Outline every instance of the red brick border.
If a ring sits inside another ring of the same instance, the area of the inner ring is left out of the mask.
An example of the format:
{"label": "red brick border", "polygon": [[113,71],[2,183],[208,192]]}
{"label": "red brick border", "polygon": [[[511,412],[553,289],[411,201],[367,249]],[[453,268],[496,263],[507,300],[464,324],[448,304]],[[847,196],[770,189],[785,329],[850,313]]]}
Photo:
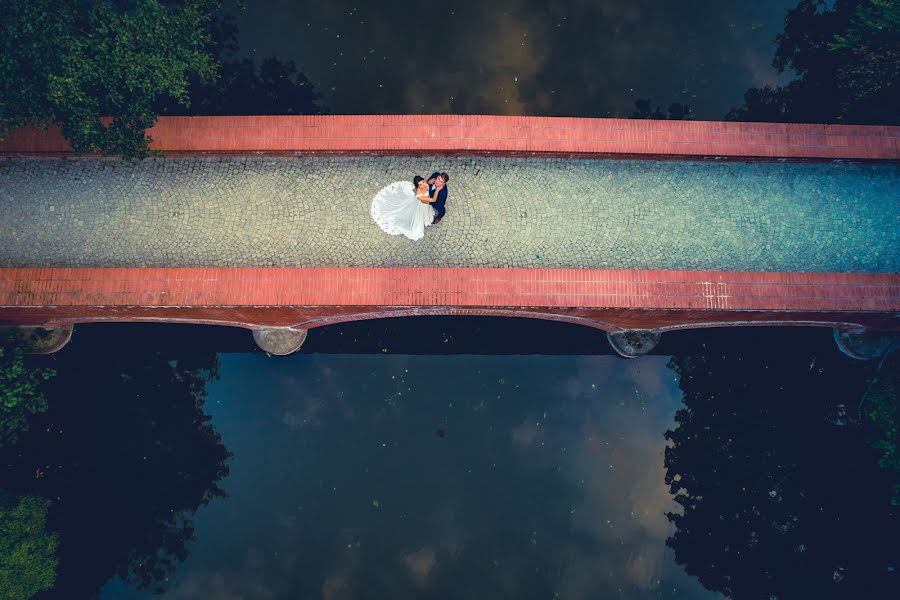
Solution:
{"label": "red brick border", "polygon": [[[151,148],[173,155],[239,154],[246,155],[400,154],[415,155],[475,155],[589,157],[620,156],[891,160],[900,160],[900,127],[809,124],[786,124],[701,121],[671,121],[553,117],[521,117],[462,115],[368,115],[360,116],[289,116],[161,117],[148,134],[154,139]],[[0,144],[0,156],[51,156],[72,154],[69,145],[56,128],[46,131],[24,128],[13,131]]]}
{"label": "red brick border", "polygon": [[0,268],[0,325],[59,325],[91,321],[177,321],[245,326],[294,326],[308,328],[336,322],[382,317],[433,314],[465,314],[532,317],[573,322],[611,331],[630,328],[661,330],[729,324],[760,324],[767,323],[856,327],[900,331],[900,274],[786,273],[753,272],[455,268],[351,268]]}

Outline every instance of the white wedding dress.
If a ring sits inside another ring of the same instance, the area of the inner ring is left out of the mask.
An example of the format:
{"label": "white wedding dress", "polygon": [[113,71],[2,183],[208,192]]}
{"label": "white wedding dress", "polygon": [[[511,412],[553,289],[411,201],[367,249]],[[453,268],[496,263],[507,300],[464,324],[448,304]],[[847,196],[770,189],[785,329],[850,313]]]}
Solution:
{"label": "white wedding dress", "polygon": [[391,235],[403,235],[412,240],[417,240],[423,238],[425,227],[431,225],[435,212],[431,204],[422,202],[416,198],[411,181],[398,181],[390,184],[378,192],[373,199],[370,209],[370,213],[374,221],[382,230]]}

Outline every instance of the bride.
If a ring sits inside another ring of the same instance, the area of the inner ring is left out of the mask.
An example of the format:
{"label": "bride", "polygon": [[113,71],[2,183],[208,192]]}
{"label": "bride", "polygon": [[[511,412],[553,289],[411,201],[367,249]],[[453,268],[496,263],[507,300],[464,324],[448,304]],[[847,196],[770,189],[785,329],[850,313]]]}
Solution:
{"label": "bride", "polygon": [[401,234],[412,240],[417,240],[423,238],[425,227],[431,225],[435,212],[430,203],[429,187],[422,176],[414,176],[412,187],[408,181],[402,181],[391,183],[376,194],[371,204],[370,213],[373,219],[383,231],[391,235]]}

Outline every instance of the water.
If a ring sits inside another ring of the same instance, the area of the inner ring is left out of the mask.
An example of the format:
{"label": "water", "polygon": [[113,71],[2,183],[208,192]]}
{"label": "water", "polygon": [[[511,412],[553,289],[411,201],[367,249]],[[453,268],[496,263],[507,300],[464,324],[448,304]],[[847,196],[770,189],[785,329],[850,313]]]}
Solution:
{"label": "water", "polygon": [[[47,360],[58,369],[51,409],[17,448],[0,453],[5,488],[52,499],[50,524],[61,535],[58,587],[49,597],[149,598],[156,587],[168,598],[463,598],[468,597],[577,598],[863,597],[896,585],[898,521],[888,502],[890,479],[867,444],[867,430],[850,422],[873,366],[849,360],[832,347],[829,330],[752,328],[666,334],[657,355],[631,361],[609,356],[597,331],[567,338],[572,326],[505,319],[419,318],[348,324],[312,332],[304,353],[278,359],[246,350],[247,332],[180,328],[149,326],[84,326],[60,354]],[[207,353],[211,341],[231,353],[219,355],[219,379],[206,384],[208,396],[199,408],[191,399],[188,374],[215,361]],[[536,350],[524,341],[544,336],[573,341],[571,354],[509,354]],[[415,350],[418,338],[436,354],[396,354]],[[471,355],[479,347],[506,354]],[[119,350],[126,339],[134,344],[127,355]]]}
{"label": "water", "polygon": [[671,102],[688,103],[696,119],[717,120],[742,101],[745,90],[780,80],[770,64],[786,12],[796,0],[762,0],[757,2],[693,0],[671,2],[664,0],[506,0],[502,2],[461,1],[450,4],[428,0],[355,1],[231,0],[225,4],[238,18],[240,57],[292,60],[309,76],[332,112],[339,114],[434,114],[438,113],[567,116],[629,116],[638,97],[651,98],[664,109]]}
{"label": "water", "polygon": [[[662,357],[623,371],[613,357],[430,357],[389,355],[370,357],[296,357],[282,364],[264,358],[227,357],[223,362],[223,379],[210,389],[214,422],[235,455],[226,484],[232,498],[213,504],[197,524],[198,544],[173,582],[173,598],[209,596],[219,586],[240,598],[266,590],[275,597],[410,597],[417,594],[444,598],[477,597],[577,597],[590,590],[621,591],[631,597],[656,589],[666,596],[699,588],[668,557],[662,545],[669,528],[663,512],[673,507],[662,477],[661,455],[665,442],[657,432],[669,426],[679,399],[671,378],[663,379]],[[592,573],[602,563],[605,573]]]}

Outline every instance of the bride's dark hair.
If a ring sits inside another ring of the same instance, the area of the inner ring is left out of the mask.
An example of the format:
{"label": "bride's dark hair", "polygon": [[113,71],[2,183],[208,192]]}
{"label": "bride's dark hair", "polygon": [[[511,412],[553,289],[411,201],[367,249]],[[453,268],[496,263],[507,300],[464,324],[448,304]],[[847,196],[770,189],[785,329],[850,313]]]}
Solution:
{"label": "bride's dark hair", "polygon": [[425,179],[421,176],[416,175],[413,179],[414,192],[417,188],[419,183]]}

